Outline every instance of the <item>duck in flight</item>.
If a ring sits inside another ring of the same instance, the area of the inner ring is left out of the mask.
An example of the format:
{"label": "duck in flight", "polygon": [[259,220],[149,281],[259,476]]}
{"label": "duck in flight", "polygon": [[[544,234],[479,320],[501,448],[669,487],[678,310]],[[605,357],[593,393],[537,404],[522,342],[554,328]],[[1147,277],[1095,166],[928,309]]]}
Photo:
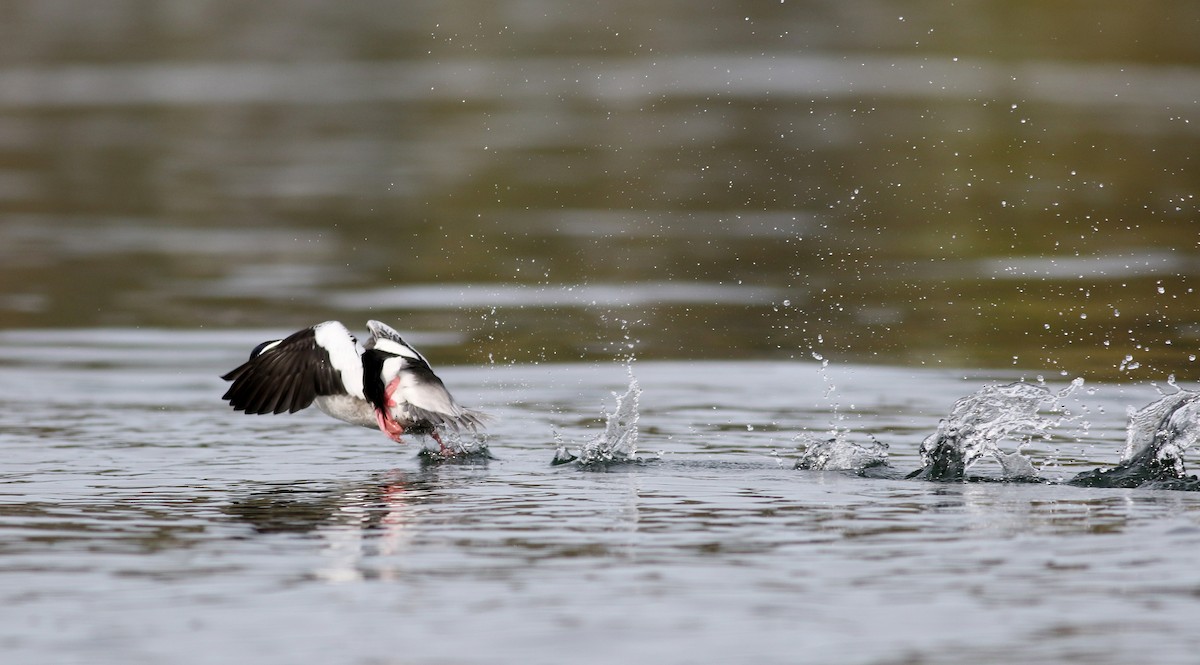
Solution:
{"label": "duck in flight", "polygon": [[439,427],[476,431],[483,423],[483,414],[459,405],[421,354],[390,327],[374,319],[367,323],[371,336],[362,347],[342,323],[330,320],[297,332],[284,339],[263,342],[252,351],[249,360],[221,377],[232,382],[223,397],[235,410],[250,414],[294,413],[315,403],[322,412],[345,422],[379,430],[398,443],[403,433],[431,435],[445,454],[447,450],[438,433]]}

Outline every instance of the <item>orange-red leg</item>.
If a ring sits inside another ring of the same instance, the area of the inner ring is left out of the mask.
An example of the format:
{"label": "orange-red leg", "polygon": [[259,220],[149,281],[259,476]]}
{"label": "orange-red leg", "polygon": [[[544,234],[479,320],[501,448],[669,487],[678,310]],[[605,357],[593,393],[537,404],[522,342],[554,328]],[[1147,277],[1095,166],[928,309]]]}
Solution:
{"label": "orange-red leg", "polygon": [[432,430],[430,434],[433,439],[439,444],[440,448],[440,453],[444,456],[449,456],[449,450],[445,443],[442,440],[440,436],[436,430]]}
{"label": "orange-red leg", "polygon": [[400,443],[402,442],[401,436],[404,431],[403,427],[388,414],[384,410],[376,409],[375,414],[378,427],[382,432],[394,441]]}

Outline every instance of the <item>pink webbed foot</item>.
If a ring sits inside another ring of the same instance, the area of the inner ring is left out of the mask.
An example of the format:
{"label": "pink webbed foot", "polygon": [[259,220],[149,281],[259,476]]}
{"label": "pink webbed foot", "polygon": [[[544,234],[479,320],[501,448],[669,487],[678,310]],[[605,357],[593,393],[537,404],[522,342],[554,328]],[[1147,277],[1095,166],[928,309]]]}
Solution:
{"label": "pink webbed foot", "polygon": [[387,413],[382,410],[376,409],[375,414],[378,426],[381,431],[395,442],[399,443],[403,443],[401,436],[405,429]]}

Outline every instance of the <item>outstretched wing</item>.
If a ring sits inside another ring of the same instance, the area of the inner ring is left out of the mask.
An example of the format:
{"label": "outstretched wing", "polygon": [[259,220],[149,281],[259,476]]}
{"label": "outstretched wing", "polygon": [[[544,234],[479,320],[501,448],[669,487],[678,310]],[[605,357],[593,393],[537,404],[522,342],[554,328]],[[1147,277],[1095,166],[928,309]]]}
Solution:
{"label": "outstretched wing", "polygon": [[235,409],[249,414],[292,413],[310,406],[316,397],[322,395],[349,394],[362,398],[362,366],[355,339],[340,322],[329,321],[295,333],[279,342],[260,345],[260,350],[245,363],[221,377],[233,383],[222,397]]}

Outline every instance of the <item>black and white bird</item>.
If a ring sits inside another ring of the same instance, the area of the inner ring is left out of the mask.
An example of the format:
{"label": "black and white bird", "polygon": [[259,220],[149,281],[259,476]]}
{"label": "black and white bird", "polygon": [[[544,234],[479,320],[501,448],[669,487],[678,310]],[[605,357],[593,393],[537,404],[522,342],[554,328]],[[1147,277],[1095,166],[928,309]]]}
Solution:
{"label": "black and white bird", "polygon": [[476,431],[483,423],[483,413],[460,407],[422,355],[390,327],[374,319],[367,324],[372,335],[362,347],[342,323],[330,320],[297,332],[284,339],[264,342],[253,350],[248,361],[221,377],[232,383],[223,397],[234,409],[249,414],[294,413],[315,403],[322,412],[345,422],[379,430],[398,443],[403,433],[431,435],[446,452],[446,447],[438,434],[438,427]]}

